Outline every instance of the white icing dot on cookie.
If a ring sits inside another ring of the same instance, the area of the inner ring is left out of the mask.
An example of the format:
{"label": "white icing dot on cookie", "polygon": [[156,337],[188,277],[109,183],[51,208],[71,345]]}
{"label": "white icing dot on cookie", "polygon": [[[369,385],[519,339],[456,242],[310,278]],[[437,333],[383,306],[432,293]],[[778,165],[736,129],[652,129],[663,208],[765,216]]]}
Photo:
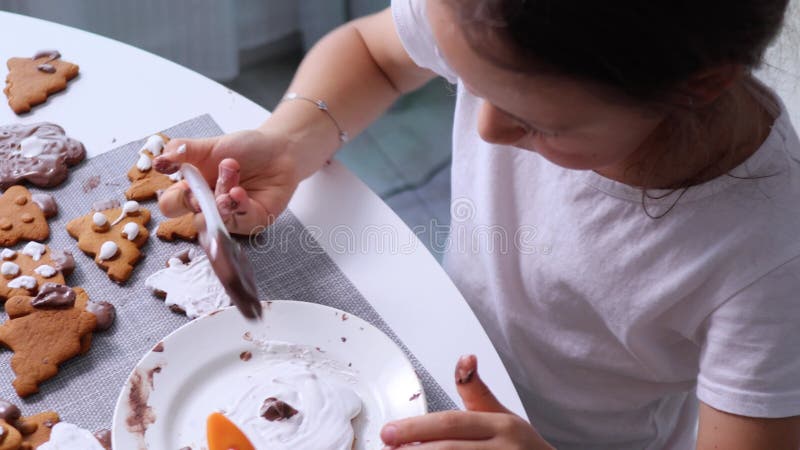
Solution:
{"label": "white icing dot on cookie", "polygon": [[22,249],[21,253],[29,256],[35,261],[40,261],[41,257],[46,251],[46,247],[42,244],[35,242],[30,242]]}
{"label": "white icing dot on cookie", "polygon": [[6,277],[14,277],[18,275],[20,271],[19,267],[16,263],[5,261],[0,266],[0,274]]}
{"label": "white icing dot on cookie", "polygon": [[5,260],[9,260],[15,257],[17,253],[13,250],[6,248],[4,248],[0,253],[0,259]]}
{"label": "white icing dot on cookie", "polygon": [[186,144],[182,144],[177,148],[176,152],[179,154],[185,154],[187,150]]}
{"label": "white icing dot on cookie", "polygon": [[139,233],[139,227],[137,223],[133,222],[129,222],[124,225],[121,235],[131,241],[135,240]]}
{"label": "white icing dot on cookie", "polygon": [[41,265],[34,269],[35,273],[45,278],[53,277],[57,273],[56,269],[49,265]]}
{"label": "white icing dot on cookie", "polygon": [[138,211],[140,207],[139,203],[133,200],[125,202],[123,206],[119,216],[111,224],[112,227],[122,221],[126,216],[130,214]]}
{"label": "white icing dot on cookie", "polygon": [[98,259],[102,261],[108,260],[114,257],[117,253],[119,249],[116,243],[112,241],[105,241],[101,246],[100,250],[98,254]]}
{"label": "white icing dot on cookie", "polygon": [[163,148],[165,144],[164,139],[159,135],[153,135],[149,137],[140,151],[141,152],[145,151],[149,151],[153,156],[159,156],[162,152]]}
{"label": "white icing dot on cookie", "polygon": [[42,139],[35,135],[27,137],[20,142],[20,153],[22,157],[29,158],[34,158],[39,156],[45,152],[48,141]]}
{"label": "white icing dot on cookie", "polygon": [[108,221],[107,217],[103,214],[99,212],[95,212],[92,219],[95,226],[100,227],[105,226],[108,222]]}
{"label": "white icing dot on cookie", "polygon": [[34,277],[30,276],[20,276],[15,278],[8,282],[7,287],[14,289],[26,288],[25,289],[31,290],[35,289],[37,285],[37,281]]}
{"label": "white icing dot on cookie", "polygon": [[139,158],[136,164],[137,169],[142,172],[149,171],[152,167],[152,161],[148,155],[144,154],[140,154]]}

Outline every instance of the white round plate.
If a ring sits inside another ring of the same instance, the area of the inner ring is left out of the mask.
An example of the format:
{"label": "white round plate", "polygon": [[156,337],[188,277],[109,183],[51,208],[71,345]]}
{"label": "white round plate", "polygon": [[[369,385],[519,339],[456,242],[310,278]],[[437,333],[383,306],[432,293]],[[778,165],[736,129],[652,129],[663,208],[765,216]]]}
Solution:
{"label": "white round plate", "polygon": [[[280,341],[317,348],[329,359],[349,366],[356,374],[354,388],[363,401],[361,414],[353,420],[356,449],[382,449],[379,431],[387,421],[424,414],[427,408],[424,392],[412,366],[400,348],[382,332],[360,318],[348,315],[337,309],[312,303],[293,301],[264,302],[264,319],[260,322],[248,322],[233,307],[189,322],[163,339],[163,352],[149,351],[139,362],[120,393],[115,409],[112,428],[113,448],[123,450],[132,449],[175,450],[187,447],[197,450],[206,448],[205,425],[208,414],[222,409],[249,387],[242,381],[261,364],[269,364],[269,360],[255,357],[246,362],[239,356],[248,350],[256,356],[259,349],[258,341]],[[147,426],[144,435],[131,431],[128,423],[133,413],[130,399],[140,391],[149,392],[148,378],[153,383],[147,402],[156,420]]]}

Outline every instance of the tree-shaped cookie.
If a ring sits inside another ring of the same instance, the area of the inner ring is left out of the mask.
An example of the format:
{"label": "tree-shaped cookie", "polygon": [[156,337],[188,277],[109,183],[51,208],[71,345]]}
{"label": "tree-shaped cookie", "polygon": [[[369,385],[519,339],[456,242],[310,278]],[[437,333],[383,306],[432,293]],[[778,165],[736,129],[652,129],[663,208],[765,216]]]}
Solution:
{"label": "tree-shaped cookie", "polygon": [[24,186],[10,186],[0,197],[0,246],[7,247],[25,240],[40,241],[49,238],[49,226],[46,220],[57,213],[57,206],[52,196],[45,194],[32,195]]}
{"label": "tree-shaped cookie", "polygon": [[89,302],[88,296],[83,289],[53,284],[46,284],[36,297],[22,296],[13,297],[6,302],[5,308],[9,318],[0,328],[0,344],[12,350],[11,367],[17,377],[12,384],[21,398],[38,392],[40,383],[55,376],[60,364],[88,349],[87,344],[91,338],[91,332],[97,327],[97,317],[86,309]]}
{"label": "tree-shaped cookie", "polygon": [[149,210],[143,208],[135,201],[128,201],[121,207],[116,207],[99,211],[93,211],[86,215],[72,220],[67,225],[67,231],[74,238],[78,240],[78,248],[89,256],[93,256],[97,265],[105,271],[112,280],[121,283],[127,281],[131,275],[135,265],[141,258],[141,249],[148,239],[149,233],[146,227],[151,217]]}
{"label": "tree-shaped cookie", "polygon": [[9,70],[6,80],[6,85],[4,92],[8,98],[8,102],[12,110],[17,114],[22,114],[30,111],[32,107],[45,102],[48,96],[65,89],[68,81],[76,77],[79,72],[79,66],[60,59],[60,54],[56,51],[45,51],[36,53],[32,58],[12,58],[8,60],[7,65]]}
{"label": "tree-shaped cookie", "polygon": [[75,263],[72,254],[66,251],[55,250],[36,242],[30,242],[18,251],[7,249],[0,249],[0,302],[4,302],[9,298],[19,295],[37,295],[40,286],[47,282],[65,284],[65,276],[69,276],[74,269]]}
{"label": "tree-shaped cookie", "polygon": [[185,215],[160,222],[156,230],[156,235],[161,239],[167,241],[174,241],[178,239],[189,241],[195,241],[199,235],[194,223],[194,213],[187,213]]}
{"label": "tree-shaped cookie", "polygon": [[168,136],[159,133],[149,137],[143,146],[136,155],[136,161],[129,171],[127,175],[132,184],[125,193],[126,198],[130,200],[143,201],[157,198],[158,192],[166,189],[176,182],[180,180],[180,172],[170,175],[165,175],[156,171],[153,167],[153,159],[160,156],[166,143],[170,141]]}

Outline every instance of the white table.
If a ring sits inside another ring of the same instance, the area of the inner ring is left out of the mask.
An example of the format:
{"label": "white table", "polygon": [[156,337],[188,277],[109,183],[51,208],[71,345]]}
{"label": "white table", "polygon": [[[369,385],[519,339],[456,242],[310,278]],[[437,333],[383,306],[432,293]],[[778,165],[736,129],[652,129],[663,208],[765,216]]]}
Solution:
{"label": "white table", "polygon": [[[335,162],[301,184],[289,207],[304,225],[313,228],[321,246],[451,397],[460,403],[454,383],[454,365],[459,355],[470,353],[478,355],[482,375],[498,397],[507,407],[524,417],[524,409],[509,377],[490,341],[463,298],[436,261],[412,232],[386,204],[340,164]],[[69,84],[67,91],[52,97],[28,115],[19,118],[4,104],[0,105],[0,124],[50,121],[63,126],[69,135],[82,141],[91,157],[204,113],[209,113],[226,132],[255,127],[269,115],[268,111],[229,89],[194,72],[154,55],[116,41],[76,29],[0,11],[0,58],[32,56],[37,50],[55,48],[61,52],[64,59],[80,65],[80,76]],[[374,237],[376,231],[391,230],[399,247],[396,251],[387,251]],[[7,69],[3,63],[0,75],[4,80]]]}

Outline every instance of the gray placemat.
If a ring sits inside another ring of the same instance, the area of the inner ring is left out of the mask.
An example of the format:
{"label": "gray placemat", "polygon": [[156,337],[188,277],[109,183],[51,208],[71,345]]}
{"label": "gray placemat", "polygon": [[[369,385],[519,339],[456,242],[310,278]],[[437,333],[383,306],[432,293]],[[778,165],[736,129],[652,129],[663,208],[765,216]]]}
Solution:
{"label": "gray placemat", "polygon": [[[73,251],[77,265],[76,271],[68,280],[68,285],[84,287],[92,300],[112,302],[116,307],[118,316],[112,330],[95,334],[90,352],[64,363],[55,378],[42,383],[40,392],[22,401],[10,385],[14,375],[9,364],[11,351],[0,351],[0,397],[20,405],[25,415],[49,409],[56,410],[63,419],[91,430],[109,428],[118,394],[137,361],[163,337],[189,321],[185,316],[173,313],[144,287],[144,278],[164,267],[165,260],[176,251],[193,244],[163,242],[153,235],[143,250],[145,256],[136,268],[130,280],[121,286],[110,281],[105,273],[77,248],[76,241],[67,234],[65,227],[68,221],[89,212],[93,202],[112,198],[124,201],[123,193],[129,184],[125,174],[134,163],[144,138],[91,159],[73,169],[67,182],[55,189],[47,191],[30,188],[34,192],[50,192],[56,197],[60,208],[58,217],[50,221],[51,235],[48,246]],[[398,344],[409,357],[423,384],[430,411],[455,409],[454,403],[364,297],[358,291],[291,212],[287,210],[269,230],[246,245],[256,271],[259,289],[265,298],[307,301],[335,307],[362,318],[379,328]],[[221,130],[209,115],[203,115],[163,131],[167,135],[185,137],[206,137],[221,134]],[[151,211],[153,218],[149,227],[152,234],[163,217],[158,210],[156,201],[142,203]]]}

